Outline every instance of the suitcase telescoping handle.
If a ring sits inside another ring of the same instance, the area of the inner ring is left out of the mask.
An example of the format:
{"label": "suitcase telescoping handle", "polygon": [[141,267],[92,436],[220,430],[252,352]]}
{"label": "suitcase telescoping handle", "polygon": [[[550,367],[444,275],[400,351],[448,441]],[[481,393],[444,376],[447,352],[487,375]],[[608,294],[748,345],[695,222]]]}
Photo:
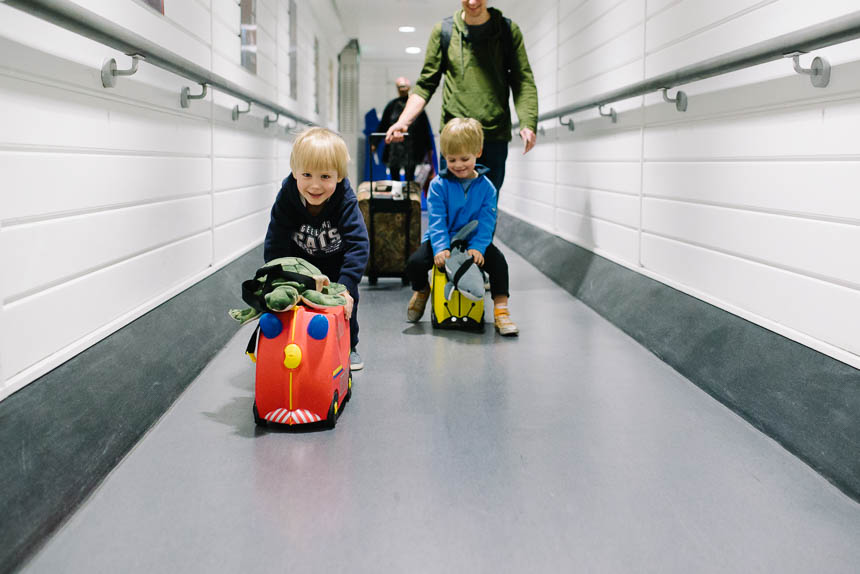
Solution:
{"label": "suitcase telescoping handle", "polygon": [[[371,285],[375,284],[376,275],[375,274],[376,267],[375,246],[375,232],[373,170],[373,162],[371,161],[369,180],[370,200],[368,204],[369,233],[370,239],[370,258],[369,265],[371,270],[369,277]],[[406,182],[406,193],[405,197],[407,208],[405,212],[404,223],[404,231],[405,235],[404,244],[404,262],[408,259],[410,250],[409,237],[411,218],[411,200],[409,182]],[[367,151],[370,158],[372,142],[377,139],[386,137],[386,132],[371,132],[367,140]],[[410,133],[404,132],[403,137],[409,137]],[[404,284],[406,284],[406,274],[403,275]]]}
{"label": "suitcase telescoping handle", "polygon": [[[371,139],[380,137],[384,137],[386,134],[386,132],[373,132],[371,134],[370,133]],[[402,136],[406,137],[410,135],[408,132],[402,132]]]}
{"label": "suitcase telescoping handle", "polygon": [[[371,147],[374,139],[384,138],[386,136],[386,132],[373,132],[369,134],[367,149],[369,157],[371,154]],[[369,176],[370,198],[373,199],[373,163],[371,159],[371,163]],[[406,186],[407,199],[409,199],[409,185]],[[407,131],[402,134],[405,137],[411,136]]]}

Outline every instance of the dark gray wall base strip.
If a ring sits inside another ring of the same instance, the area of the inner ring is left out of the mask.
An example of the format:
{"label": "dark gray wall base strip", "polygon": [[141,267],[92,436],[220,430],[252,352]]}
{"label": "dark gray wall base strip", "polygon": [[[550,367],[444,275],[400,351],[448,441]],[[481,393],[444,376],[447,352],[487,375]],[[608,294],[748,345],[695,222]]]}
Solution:
{"label": "dark gray wall base strip", "polygon": [[852,498],[860,500],[860,371],[823,354],[610,261],[507,214],[500,214],[496,236],[559,284],[632,337],[684,376],[784,446]]}
{"label": "dark gray wall base strip", "polygon": [[88,495],[159,418],[237,331],[240,326],[227,315],[228,308],[244,306],[240,297],[240,284],[263,263],[261,246],[174,297],[0,402],[0,573],[15,570]]}

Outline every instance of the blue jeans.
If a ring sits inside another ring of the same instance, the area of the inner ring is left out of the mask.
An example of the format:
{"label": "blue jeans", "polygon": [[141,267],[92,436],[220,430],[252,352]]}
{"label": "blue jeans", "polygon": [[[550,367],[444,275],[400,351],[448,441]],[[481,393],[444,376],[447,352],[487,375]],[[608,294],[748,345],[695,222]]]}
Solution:
{"label": "blue jeans", "polygon": [[[479,157],[477,163],[485,166],[490,170],[486,175],[495,186],[497,193],[497,201],[505,176],[505,167],[509,142],[505,141],[485,141],[480,159]],[[440,169],[444,169],[447,164],[444,157],[441,157]]]}

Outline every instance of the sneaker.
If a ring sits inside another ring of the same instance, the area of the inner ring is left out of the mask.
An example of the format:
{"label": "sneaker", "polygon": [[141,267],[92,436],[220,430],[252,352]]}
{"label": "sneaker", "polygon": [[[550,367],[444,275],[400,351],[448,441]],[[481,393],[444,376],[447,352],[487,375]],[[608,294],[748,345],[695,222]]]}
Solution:
{"label": "sneaker", "polygon": [[510,317],[507,309],[496,309],[494,312],[494,322],[496,330],[503,336],[518,336],[518,329],[517,327]]}
{"label": "sneaker", "polygon": [[364,365],[363,361],[360,355],[354,347],[350,353],[349,359],[350,361],[350,369],[353,371],[357,371],[363,369]]}
{"label": "sneaker", "polygon": [[429,288],[422,291],[414,291],[407,308],[407,321],[412,322],[418,322],[423,316],[430,293]]}

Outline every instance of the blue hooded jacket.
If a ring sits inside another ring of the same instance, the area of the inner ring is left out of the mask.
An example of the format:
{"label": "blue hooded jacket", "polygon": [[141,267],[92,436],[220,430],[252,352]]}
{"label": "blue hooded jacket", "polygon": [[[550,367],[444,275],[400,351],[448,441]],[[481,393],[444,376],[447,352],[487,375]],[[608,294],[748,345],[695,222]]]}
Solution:
{"label": "blue hooded jacket", "polygon": [[497,217],[496,204],[496,188],[485,175],[490,169],[480,165],[475,165],[479,176],[472,181],[465,193],[461,181],[444,168],[431,182],[428,195],[428,229],[424,236],[424,241],[430,240],[434,255],[446,249],[450,249],[452,236],[470,221],[478,219],[478,227],[469,240],[467,249],[475,249],[483,255],[487,246],[491,243]]}

